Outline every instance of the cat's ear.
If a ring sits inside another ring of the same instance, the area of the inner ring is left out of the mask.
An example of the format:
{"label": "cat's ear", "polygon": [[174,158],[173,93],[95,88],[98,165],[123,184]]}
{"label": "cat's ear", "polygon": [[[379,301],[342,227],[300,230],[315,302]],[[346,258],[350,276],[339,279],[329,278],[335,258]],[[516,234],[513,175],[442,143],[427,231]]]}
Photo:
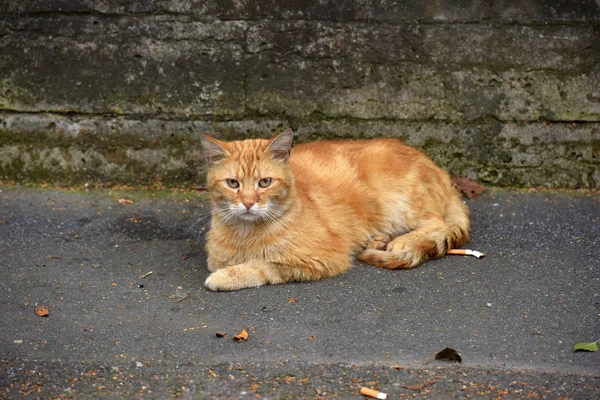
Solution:
{"label": "cat's ear", "polygon": [[203,148],[203,153],[208,160],[211,165],[221,160],[231,154],[217,141],[217,140],[208,135],[200,134],[201,141]]}
{"label": "cat's ear", "polygon": [[284,161],[288,159],[290,154],[291,149],[293,140],[293,131],[291,127],[289,127],[286,129],[274,138],[273,138],[268,146],[268,150],[272,153],[274,159],[282,160]]}

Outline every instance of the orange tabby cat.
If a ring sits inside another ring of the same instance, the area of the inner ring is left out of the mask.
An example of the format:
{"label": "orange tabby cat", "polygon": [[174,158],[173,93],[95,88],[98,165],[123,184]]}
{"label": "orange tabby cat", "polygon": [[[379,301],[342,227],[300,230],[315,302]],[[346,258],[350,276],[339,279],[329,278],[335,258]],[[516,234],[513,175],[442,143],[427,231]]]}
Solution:
{"label": "orange tabby cat", "polygon": [[395,139],[377,139],[362,141],[321,141],[292,147],[293,131],[288,129],[271,140],[252,140],[225,142],[203,135],[202,142],[209,164],[207,181],[212,203],[212,220],[206,246],[210,275],[204,284],[210,289],[225,291],[293,281],[316,280],[340,274],[348,269],[356,255],[362,261],[383,268],[411,268],[430,258],[444,256],[449,249],[460,246],[469,239],[470,225],[467,208],[450,182],[448,174],[437,166],[423,153]]}

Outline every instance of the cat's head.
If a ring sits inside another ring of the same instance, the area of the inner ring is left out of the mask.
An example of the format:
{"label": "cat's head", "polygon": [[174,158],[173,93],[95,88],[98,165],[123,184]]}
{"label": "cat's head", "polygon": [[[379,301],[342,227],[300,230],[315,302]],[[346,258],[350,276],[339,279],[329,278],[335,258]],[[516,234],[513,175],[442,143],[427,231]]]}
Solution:
{"label": "cat's head", "polygon": [[209,163],[207,186],[213,202],[213,211],[224,221],[235,223],[242,221],[247,222],[273,221],[284,213],[290,204],[290,193],[293,188],[293,177],[288,162],[294,132],[289,128],[269,140],[261,139],[227,142],[220,141],[206,135],[201,136],[204,153]]}

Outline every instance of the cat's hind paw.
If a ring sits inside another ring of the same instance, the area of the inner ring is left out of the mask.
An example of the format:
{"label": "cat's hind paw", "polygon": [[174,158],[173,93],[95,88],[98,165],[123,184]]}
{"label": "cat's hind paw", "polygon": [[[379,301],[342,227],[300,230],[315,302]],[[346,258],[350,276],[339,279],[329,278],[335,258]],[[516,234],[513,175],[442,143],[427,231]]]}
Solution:
{"label": "cat's hind paw", "polygon": [[389,235],[380,234],[376,234],[371,237],[371,241],[368,243],[367,248],[370,249],[381,250],[385,250],[389,243],[391,239]]}

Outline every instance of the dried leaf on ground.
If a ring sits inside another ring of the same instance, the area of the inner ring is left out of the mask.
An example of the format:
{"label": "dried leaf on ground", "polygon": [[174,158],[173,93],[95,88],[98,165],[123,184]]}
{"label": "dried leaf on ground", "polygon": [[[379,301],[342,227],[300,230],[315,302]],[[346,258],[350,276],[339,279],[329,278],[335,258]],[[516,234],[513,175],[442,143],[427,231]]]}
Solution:
{"label": "dried leaf on ground", "polygon": [[120,204],[132,204],[133,202],[133,201],[128,199],[122,198],[118,199],[118,201]]}
{"label": "dried leaf on ground", "polygon": [[35,308],[35,313],[39,316],[41,317],[45,317],[49,316],[49,311],[47,307],[40,306]]}
{"label": "dried leaf on ground", "polygon": [[246,341],[248,338],[248,334],[246,330],[243,330],[234,336],[234,340],[239,342],[244,341]]}
{"label": "dried leaf on ground", "polygon": [[411,385],[406,385],[403,387],[409,390],[413,390],[416,391],[421,390],[436,383],[437,379],[438,378],[434,378],[417,384]]}
{"label": "dried leaf on ground", "polygon": [[227,336],[227,333],[223,331],[219,332],[216,332],[216,337],[221,338]]}
{"label": "dried leaf on ground", "polygon": [[459,353],[455,350],[450,348],[446,348],[436,354],[435,356],[435,360],[449,361],[453,361],[462,362],[462,358]]}
{"label": "dried leaf on ground", "polygon": [[453,177],[452,182],[453,186],[460,192],[464,194],[469,198],[474,198],[479,197],[485,192],[485,188],[483,185],[462,177]]}
{"label": "dried leaf on ground", "polygon": [[291,298],[287,301],[290,303],[297,303],[298,301],[297,299],[292,297],[293,298]]}

